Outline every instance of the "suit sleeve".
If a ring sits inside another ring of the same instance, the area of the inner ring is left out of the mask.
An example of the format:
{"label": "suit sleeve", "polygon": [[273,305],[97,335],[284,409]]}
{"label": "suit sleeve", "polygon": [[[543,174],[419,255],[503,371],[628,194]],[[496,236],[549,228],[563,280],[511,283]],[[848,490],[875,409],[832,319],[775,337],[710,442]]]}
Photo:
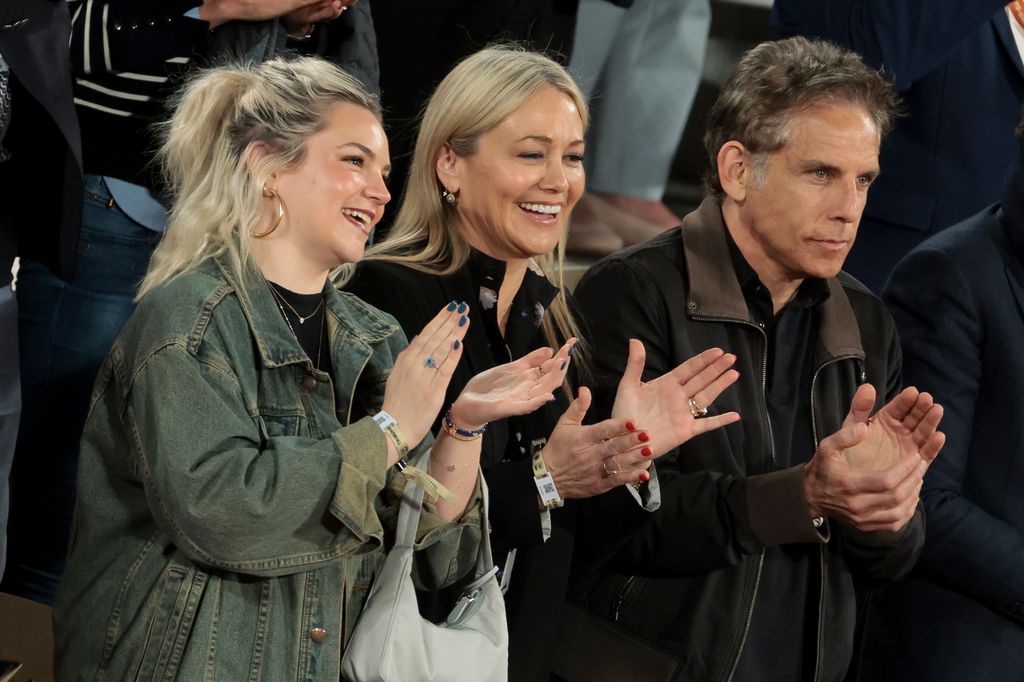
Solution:
{"label": "suit sleeve", "polygon": [[[975,411],[982,397],[982,379],[987,363],[1000,362],[1000,357],[985,357],[982,351],[986,324],[981,312],[986,306],[975,286],[952,255],[936,249],[922,249],[911,254],[894,272],[885,294],[901,331],[907,381],[933,393],[945,410],[941,429],[948,435],[945,447],[928,471],[921,497],[927,514],[927,539],[918,565],[959,591],[974,598],[1007,617],[1024,622],[1019,604],[1024,600],[1024,534],[973,502],[966,491],[971,458],[986,460],[1010,460],[1015,453],[978,452],[971,450],[979,435],[974,433]],[[1011,400],[1015,397],[1002,395],[996,400]],[[1012,449],[1013,443],[1008,439],[1003,446]],[[1004,311],[1008,315],[1016,315],[1018,311]]]}
{"label": "suit sleeve", "polygon": [[[824,542],[813,525],[803,491],[802,466],[749,478],[720,472],[685,470],[678,449],[658,459],[662,507],[653,513],[644,512],[626,496],[602,495],[587,501],[583,513],[582,550],[611,570],[635,575],[668,576],[700,574],[739,562],[743,555],[759,552],[764,546],[794,542]],[[657,277],[616,259],[595,266],[576,289],[577,302],[590,332],[591,385],[595,395],[594,419],[606,418],[610,413],[616,387],[625,365],[630,337],[639,339],[646,348],[645,380],[656,378],[686,359],[671,357],[670,337],[683,331],[669,328],[667,306],[684,304],[667,300],[663,288],[656,285]],[[712,440],[695,441],[691,447],[742,447],[743,435],[738,426],[725,429]]]}
{"label": "suit sleeve", "polygon": [[971,2],[910,0],[775,0],[770,18],[773,28],[782,36],[800,35],[831,41],[856,52],[873,68],[884,68],[899,90],[904,90],[941,63],[962,41],[997,14],[1004,11],[1006,0],[975,0]]}

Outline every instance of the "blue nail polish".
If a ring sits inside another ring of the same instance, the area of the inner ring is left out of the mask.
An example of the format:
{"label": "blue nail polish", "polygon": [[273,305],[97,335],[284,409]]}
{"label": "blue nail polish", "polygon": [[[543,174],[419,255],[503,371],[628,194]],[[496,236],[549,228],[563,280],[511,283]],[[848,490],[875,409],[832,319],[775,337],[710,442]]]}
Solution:
{"label": "blue nail polish", "polygon": [[577,347],[579,342],[577,341],[571,346],[568,352],[569,357],[571,358]]}
{"label": "blue nail polish", "polygon": [[467,321],[467,317],[466,316],[462,316],[459,320],[458,324],[460,327],[465,325]]}
{"label": "blue nail polish", "polygon": [[562,361],[561,365],[560,366],[560,371],[564,370],[567,364],[567,361]]}
{"label": "blue nail polish", "polygon": [[455,301],[453,299],[448,305],[446,310],[450,312],[455,310],[457,305]]}
{"label": "blue nail polish", "polygon": [[461,302],[458,307],[458,311],[459,313],[463,313],[468,309],[468,305],[465,302]]}
{"label": "blue nail polish", "polygon": [[460,342],[459,340],[455,340],[453,344],[453,348],[456,350],[458,350],[460,346]]}

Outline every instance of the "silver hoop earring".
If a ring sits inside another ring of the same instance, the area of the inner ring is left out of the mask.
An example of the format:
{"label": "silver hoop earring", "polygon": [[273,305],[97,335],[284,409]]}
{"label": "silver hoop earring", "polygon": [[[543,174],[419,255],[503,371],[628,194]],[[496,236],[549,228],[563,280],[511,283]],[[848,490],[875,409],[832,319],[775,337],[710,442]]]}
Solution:
{"label": "silver hoop earring", "polygon": [[277,229],[281,223],[285,213],[284,205],[282,200],[276,190],[264,186],[263,191],[263,196],[275,199],[277,206],[277,215],[274,224],[266,231],[262,233],[253,232],[251,237],[258,239],[267,237]]}

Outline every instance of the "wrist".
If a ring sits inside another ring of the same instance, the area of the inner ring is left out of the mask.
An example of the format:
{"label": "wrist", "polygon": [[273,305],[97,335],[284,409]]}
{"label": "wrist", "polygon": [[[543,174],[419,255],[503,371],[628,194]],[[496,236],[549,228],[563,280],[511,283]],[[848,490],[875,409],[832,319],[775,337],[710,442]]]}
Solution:
{"label": "wrist", "polygon": [[306,23],[296,24],[286,23],[285,27],[288,38],[294,41],[304,41],[310,39],[315,31],[316,23]]}
{"label": "wrist", "polygon": [[804,465],[803,485],[805,498],[809,514],[812,520],[823,518],[824,515],[817,503],[817,498],[815,484],[816,478],[810,462]]}
{"label": "wrist", "polygon": [[458,398],[450,408],[447,414],[449,421],[456,427],[462,430],[469,431],[480,431],[486,429],[487,421],[479,422],[479,419],[474,420],[472,417],[465,414],[465,407]]}

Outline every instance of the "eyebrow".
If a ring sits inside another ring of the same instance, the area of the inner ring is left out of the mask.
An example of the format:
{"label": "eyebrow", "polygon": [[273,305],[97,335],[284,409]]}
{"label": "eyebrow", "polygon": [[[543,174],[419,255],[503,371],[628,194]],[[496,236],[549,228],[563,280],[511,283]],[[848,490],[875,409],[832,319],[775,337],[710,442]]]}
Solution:
{"label": "eyebrow", "polygon": [[[350,146],[355,147],[372,159],[376,160],[377,156],[370,148],[358,142],[350,141],[337,146],[336,149],[341,149]],[[392,168],[390,163],[382,168],[383,173],[389,173]]]}
{"label": "eyebrow", "polygon": [[[797,164],[797,169],[802,172],[818,170],[824,170],[832,174],[837,174],[841,173],[841,169],[833,164],[818,160],[813,160],[802,161]],[[858,176],[866,175],[876,179],[880,173],[880,169],[876,167],[869,170],[857,173]]]}
{"label": "eyebrow", "polygon": [[[538,141],[547,144],[553,143],[553,139],[551,137],[542,135],[528,135],[519,139],[517,142],[521,142],[527,140]],[[584,139],[577,139],[569,143],[570,146],[584,143]]]}

